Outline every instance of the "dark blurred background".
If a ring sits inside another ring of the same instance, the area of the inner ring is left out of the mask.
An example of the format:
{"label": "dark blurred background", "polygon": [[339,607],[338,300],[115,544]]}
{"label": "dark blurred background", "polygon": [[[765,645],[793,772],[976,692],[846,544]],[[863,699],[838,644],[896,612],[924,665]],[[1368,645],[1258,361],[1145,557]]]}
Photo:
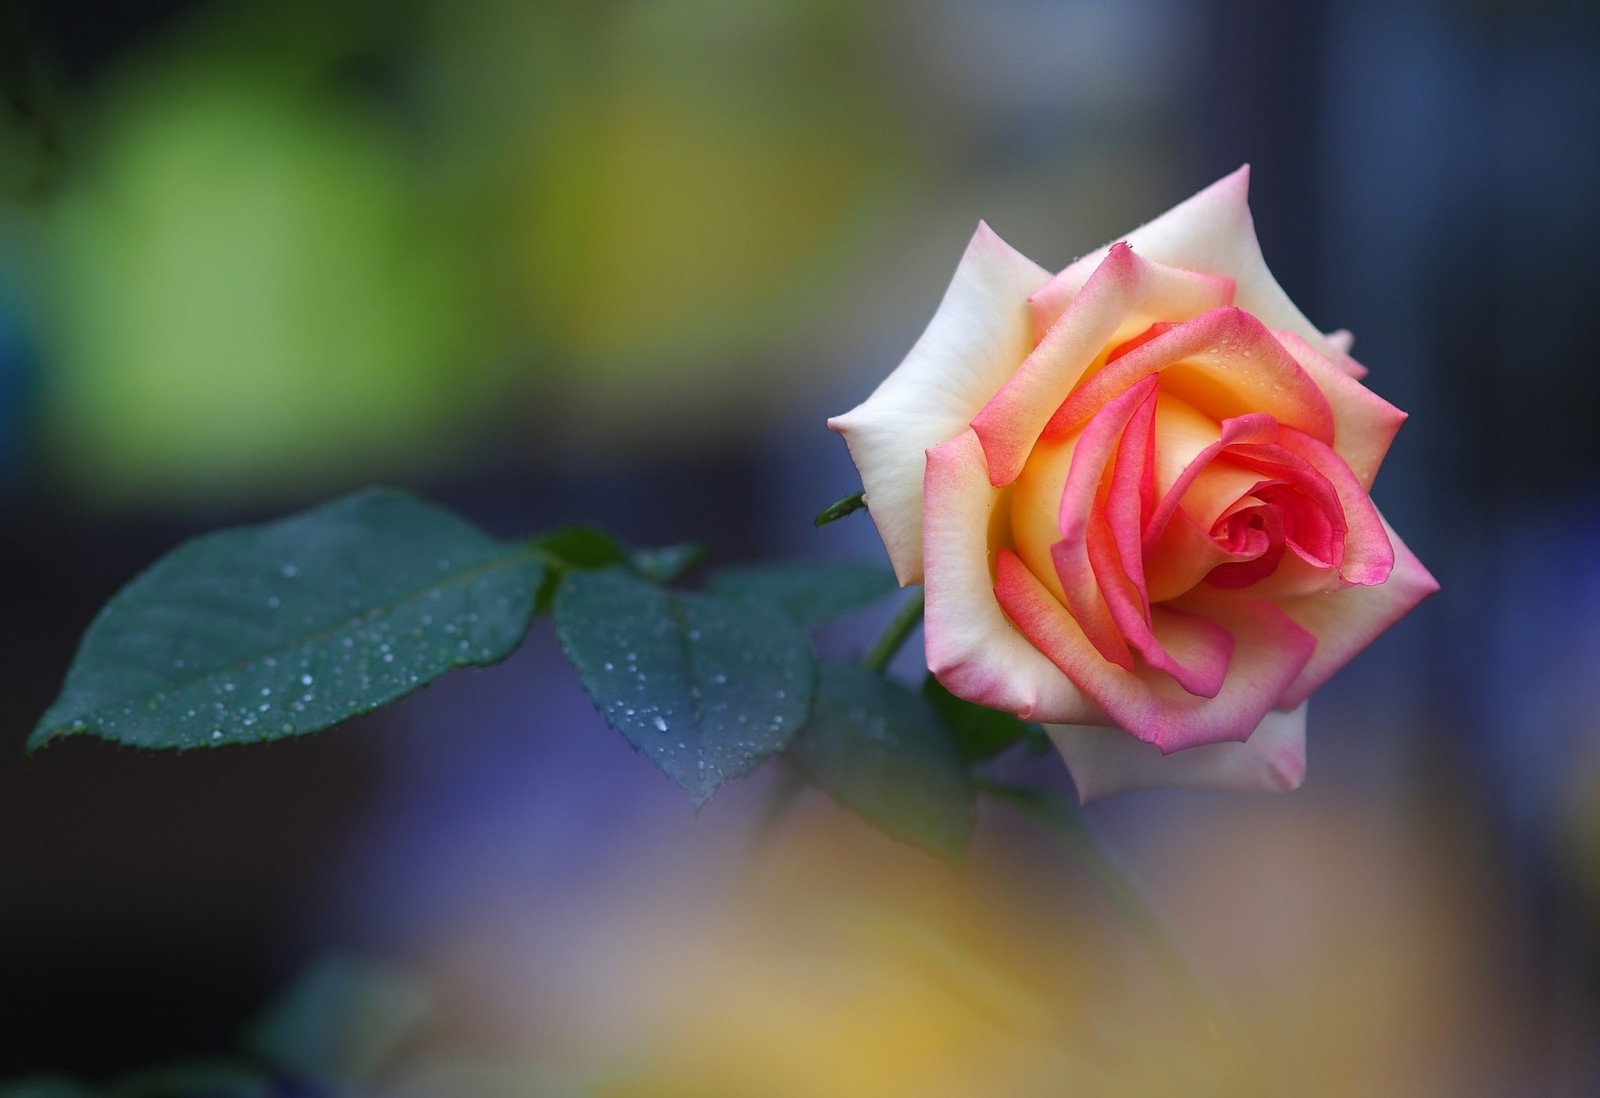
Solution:
{"label": "dark blurred background", "polygon": [[[604,1058],[651,1026],[621,909],[727,888],[763,779],[727,790],[700,815],[593,716],[541,626],[507,665],[453,678],[384,713],[308,741],[169,758],[71,740],[25,762],[20,749],[101,602],[182,538],[228,523],[261,520],[376,480],[426,493],[503,535],[588,519],[642,545],[699,537],[724,561],[771,554],[847,557],[882,552],[864,519],[814,532],[809,516],[859,483],[824,419],[863,398],[921,331],[978,218],[1044,265],[1057,268],[1248,161],[1257,229],[1273,272],[1314,323],[1353,329],[1372,388],[1411,413],[1376,488],[1377,500],[1444,589],[1336,679],[1312,707],[1311,780],[1292,798],[1140,793],[1093,809],[1277,1064],[1342,1094],[1585,1094],[1599,1086],[1596,939],[1600,900],[1600,359],[1593,328],[1600,226],[1600,7],[1578,0],[1000,0],[764,0],[284,2],[54,0],[0,11],[0,920],[0,1077],[53,1068],[95,1078],[180,1055],[227,1050],[250,1015],[310,959],[332,950],[404,958],[437,979],[466,1038],[543,1057]],[[1020,831],[985,815],[973,861],[1012,865]],[[1064,867],[1035,858],[971,883],[999,895]]]}

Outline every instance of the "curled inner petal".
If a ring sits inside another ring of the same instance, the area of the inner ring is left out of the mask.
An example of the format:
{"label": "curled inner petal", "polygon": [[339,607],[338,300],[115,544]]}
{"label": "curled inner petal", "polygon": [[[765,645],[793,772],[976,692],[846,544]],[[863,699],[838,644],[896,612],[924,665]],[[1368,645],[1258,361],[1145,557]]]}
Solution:
{"label": "curled inner petal", "polygon": [[1099,657],[1074,619],[1012,551],[998,553],[995,596],[1009,618],[1027,638],[1125,730],[1167,752],[1209,743],[1247,739],[1310,660],[1316,639],[1270,603],[1257,600],[1231,600],[1206,606],[1205,615],[1237,640],[1221,689],[1211,699],[1193,694],[1163,671],[1141,667],[1131,672]]}
{"label": "curled inner petal", "polygon": [[1077,386],[1044,425],[1045,438],[1074,431],[1110,399],[1144,377],[1163,373],[1163,389],[1183,398],[1219,419],[1253,413],[1267,413],[1282,424],[1293,426],[1331,445],[1336,425],[1327,396],[1258,319],[1235,307],[1220,307],[1172,327],[1109,364]]}
{"label": "curled inner petal", "polygon": [[[1114,247],[1068,306],[1003,386],[970,422],[983,446],[992,485],[1003,488],[1015,481],[1056,406],[1105,355],[1107,350],[1146,331],[1155,321],[1187,320],[1230,302],[1233,289],[1231,280],[1150,263],[1123,244]],[[1096,403],[1090,411],[1097,410],[1136,381],[1136,376]],[[1088,420],[1087,413],[1073,427]]]}

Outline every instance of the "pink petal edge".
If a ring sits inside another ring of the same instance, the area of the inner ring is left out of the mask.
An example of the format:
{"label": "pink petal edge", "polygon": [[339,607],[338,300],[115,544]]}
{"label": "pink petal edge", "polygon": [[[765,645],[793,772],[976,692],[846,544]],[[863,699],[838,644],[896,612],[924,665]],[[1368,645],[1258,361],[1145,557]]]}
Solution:
{"label": "pink petal edge", "polygon": [[1164,672],[1143,668],[1131,673],[1100,658],[1071,616],[1011,550],[999,552],[995,595],[1009,620],[1080,689],[1102,707],[1111,721],[1166,753],[1208,743],[1246,739],[1311,658],[1316,639],[1269,603],[1255,600],[1232,600],[1206,604],[1202,615],[1232,634],[1236,642],[1224,684],[1214,699],[1194,696]]}
{"label": "pink petal edge", "polygon": [[980,444],[971,430],[928,452],[925,548],[927,561],[924,636],[928,668],[948,690],[965,699],[1031,719],[1081,723],[1105,721],[1105,714],[1007,620],[994,596],[987,534],[990,516],[1000,494],[989,482]]}

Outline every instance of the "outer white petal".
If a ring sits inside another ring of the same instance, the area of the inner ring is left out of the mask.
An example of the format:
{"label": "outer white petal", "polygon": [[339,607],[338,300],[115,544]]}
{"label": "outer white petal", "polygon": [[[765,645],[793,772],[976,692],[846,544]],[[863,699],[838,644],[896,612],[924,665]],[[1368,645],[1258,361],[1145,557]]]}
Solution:
{"label": "outer white petal", "polygon": [[1277,792],[1286,792],[1298,788],[1304,780],[1306,765],[1306,704],[1291,711],[1271,711],[1247,741],[1209,744],[1163,755],[1156,746],[1140,741],[1121,729],[1090,725],[1046,725],[1046,729],[1064,759],[1083,802],[1138,788],[1185,787]]}
{"label": "outer white petal", "polygon": [[[1270,328],[1291,330],[1337,363],[1348,357],[1299,311],[1273,277],[1261,253],[1248,205],[1249,165],[1244,166],[1123,237],[1137,253],[1157,262],[1201,273],[1231,277],[1235,280],[1235,305],[1255,315]],[[1075,261],[1053,279],[1034,308],[1059,314],[1109,252],[1109,244]]]}
{"label": "outer white petal", "polygon": [[922,579],[922,501],[925,452],[959,435],[1020,364],[1032,348],[1032,327],[1027,301],[1050,278],[1049,273],[1007,244],[981,222],[934,317],[907,357],[860,406],[828,421],[829,427],[843,435],[862,479],[869,508],[902,586]]}

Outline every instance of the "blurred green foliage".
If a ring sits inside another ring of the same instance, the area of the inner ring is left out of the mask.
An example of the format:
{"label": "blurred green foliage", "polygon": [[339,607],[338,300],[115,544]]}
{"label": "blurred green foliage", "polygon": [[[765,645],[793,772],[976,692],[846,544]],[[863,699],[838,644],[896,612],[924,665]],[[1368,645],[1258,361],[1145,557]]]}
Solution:
{"label": "blurred green foliage", "polygon": [[[44,428],[48,455],[82,493],[122,501],[278,488],[313,491],[467,454],[485,437],[562,433],[621,439],[640,423],[692,435],[705,420],[771,388],[781,341],[808,322],[823,275],[851,250],[907,160],[891,116],[858,56],[871,16],[839,0],[791,0],[747,6],[676,0],[601,6],[497,0],[375,9],[350,0],[334,4],[204,3],[72,89],[67,162],[38,212],[27,250],[7,246],[6,266],[21,271],[44,356]],[[34,147],[7,138],[8,155]]]}

